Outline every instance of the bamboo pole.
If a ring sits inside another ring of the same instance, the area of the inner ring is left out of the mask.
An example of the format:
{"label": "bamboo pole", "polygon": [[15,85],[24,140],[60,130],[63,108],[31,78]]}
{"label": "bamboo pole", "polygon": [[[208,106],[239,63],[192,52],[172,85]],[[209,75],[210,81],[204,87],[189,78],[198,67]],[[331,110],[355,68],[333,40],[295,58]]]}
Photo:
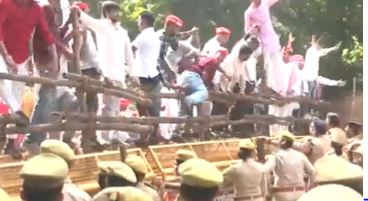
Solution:
{"label": "bamboo pole", "polygon": [[149,107],[153,104],[151,100],[140,97],[138,98],[124,91],[123,91],[116,89],[111,89],[107,87],[97,86],[90,83],[85,84],[81,82],[77,82],[72,80],[55,80],[43,77],[25,76],[17,75],[13,75],[5,73],[0,73],[0,79],[4,79],[23,82],[36,83],[48,85],[59,86],[74,87],[82,90],[99,93],[103,93],[105,94],[114,96],[121,97],[132,100],[142,105]]}
{"label": "bamboo pole", "polygon": [[152,125],[157,124],[182,124],[187,123],[185,124],[198,123],[202,123],[214,121],[223,121],[229,118],[228,117],[227,115],[219,115],[207,117],[190,117],[186,118],[182,117],[118,117],[100,116],[84,114],[77,113],[73,113],[71,114],[64,115],[68,118],[77,119],[81,121],[88,121],[111,122],[123,122],[127,123],[144,124],[148,124]]}
{"label": "bamboo pole", "polygon": [[6,134],[29,133],[39,133],[48,132],[71,131],[76,131],[85,129],[90,128],[97,130],[117,130],[130,132],[141,133],[149,133],[153,132],[153,126],[133,124],[129,123],[96,123],[92,122],[92,123],[71,122],[66,121],[59,123],[47,124],[31,125],[27,127],[9,127],[5,128],[2,134]]}
{"label": "bamboo pole", "polygon": [[228,125],[240,125],[252,123],[263,124],[269,125],[274,124],[288,125],[293,122],[299,122],[307,124],[310,124],[311,120],[299,118],[289,117],[283,118],[270,115],[245,115],[242,119],[238,120],[227,120],[223,121],[211,122],[210,127],[214,127]]}

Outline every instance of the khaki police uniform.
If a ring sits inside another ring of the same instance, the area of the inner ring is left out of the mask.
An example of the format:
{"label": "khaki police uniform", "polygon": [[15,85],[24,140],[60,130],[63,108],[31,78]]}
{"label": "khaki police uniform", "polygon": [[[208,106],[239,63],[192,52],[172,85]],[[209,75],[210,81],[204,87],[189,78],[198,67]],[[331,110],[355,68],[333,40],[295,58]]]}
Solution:
{"label": "khaki police uniform", "polygon": [[[276,154],[272,155],[265,165],[266,171],[273,171],[274,177],[273,196],[276,201],[296,201],[300,196],[304,194],[306,190],[306,186],[304,180],[305,173],[313,183],[314,176],[314,171],[315,171],[313,166],[304,154],[300,152],[293,149],[288,149],[284,150],[280,149]],[[280,135],[280,137],[288,139],[294,141],[294,135],[287,131],[283,131]]]}
{"label": "khaki police uniform", "polygon": [[[142,158],[138,156],[128,156],[126,160],[125,159],[126,164],[132,168],[135,171],[142,174],[147,175],[148,173],[148,169],[146,164]],[[161,201],[161,199],[157,191],[154,189],[148,186],[143,182],[145,181],[138,181],[137,185],[135,186],[139,189],[143,191],[152,197],[153,201]]]}
{"label": "khaki police uniform", "polygon": [[[232,187],[235,189],[235,201],[264,201],[266,193],[266,180],[264,166],[256,161],[252,158],[250,158],[245,161],[240,162],[231,166],[224,171],[224,179],[223,188]],[[239,148],[242,148],[250,150],[256,151],[256,146],[250,139],[246,139],[239,142]]]}
{"label": "khaki police uniform", "polygon": [[[59,156],[65,160],[69,166],[70,168],[73,164],[73,160],[74,162],[75,156],[74,151],[65,143],[59,140],[54,140],[50,139],[42,142],[40,146],[41,148],[41,153],[51,153]],[[64,183],[63,189],[62,191],[64,199],[63,201],[91,201],[92,199],[90,195],[84,191],[74,184],[72,182],[69,178],[67,178]]]}
{"label": "khaki police uniform", "polygon": [[341,185],[334,184],[330,184],[328,185],[324,185],[316,187],[311,190],[298,199],[298,201],[359,201],[363,200],[363,198],[359,193],[348,187]]}
{"label": "khaki police uniform", "polygon": [[311,138],[304,142],[296,143],[294,144],[294,148],[299,151],[303,152],[308,158],[313,165],[317,160],[325,155],[329,150],[329,148],[331,144],[331,140],[329,136],[327,135],[319,135],[321,136],[316,136]]}
{"label": "khaki police uniform", "polygon": [[153,201],[151,197],[147,194],[141,190],[134,187],[111,187],[105,189],[94,196],[93,200],[96,201]]}
{"label": "khaki police uniform", "polygon": [[0,200],[3,201],[11,201],[10,197],[4,190],[0,188]]}

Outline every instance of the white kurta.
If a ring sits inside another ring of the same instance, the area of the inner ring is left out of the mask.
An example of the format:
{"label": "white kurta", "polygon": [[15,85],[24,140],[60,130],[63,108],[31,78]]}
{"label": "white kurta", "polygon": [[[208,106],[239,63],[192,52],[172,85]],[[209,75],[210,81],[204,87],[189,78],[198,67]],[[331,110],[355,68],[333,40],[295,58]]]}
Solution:
{"label": "white kurta", "polygon": [[98,50],[98,56],[101,70],[103,75],[113,80],[121,81],[124,86],[126,72],[130,73],[134,65],[134,59],[131,47],[131,41],[126,30],[121,27],[119,23],[114,23],[107,19],[95,19],[82,12],[80,18],[83,24],[88,28],[94,31],[96,35],[97,46]]}
{"label": "white kurta", "polygon": [[204,46],[202,50],[202,54],[209,56],[215,56],[217,52],[218,51],[224,48],[217,39],[215,36],[214,38],[210,39]]}

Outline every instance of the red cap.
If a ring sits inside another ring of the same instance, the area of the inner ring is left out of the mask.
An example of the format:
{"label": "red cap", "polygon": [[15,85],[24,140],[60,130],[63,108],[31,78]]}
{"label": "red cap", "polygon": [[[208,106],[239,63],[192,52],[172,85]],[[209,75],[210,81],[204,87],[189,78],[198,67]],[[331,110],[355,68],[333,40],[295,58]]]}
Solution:
{"label": "red cap", "polygon": [[228,28],[222,27],[216,27],[215,32],[216,30],[216,34],[229,35],[231,34],[231,32]]}
{"label": "red cap", "polygon": [[229,51],[226,49],[225,48],[218,50],[216,53],[216,55],[219,55],[224,58],[229,54]]}
{"label": "red cap", "polygon": [[182,20],[178,17],[174,15],[168,15],[165,20],[165,24],[170,23],[172,23],[178,26],[178,27],[182,27],[184,24]]}
{"label": "red cap", "polygon": [[74,1],[73,6],[77,6],[78,7],[83,11],[87,10],[89,7],[90,6],[86,3],[82,2],[75,2]]}

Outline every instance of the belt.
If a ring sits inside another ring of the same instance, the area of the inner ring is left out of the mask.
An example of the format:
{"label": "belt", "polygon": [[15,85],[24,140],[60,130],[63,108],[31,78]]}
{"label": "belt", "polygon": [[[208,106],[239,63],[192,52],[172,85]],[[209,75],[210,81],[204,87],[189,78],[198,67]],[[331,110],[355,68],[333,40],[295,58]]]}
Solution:
{"label": "belt", "polygon": [[233,200],[237,201],[246,200],[251,200],[260,198],[264,197],[261,195],[257,195],[253,196],[249,196],[237,197]]}
{"label": "belt", "polygon": [[297,186],[293,187],[274,187],[273,190],[275,192],[289,192],[300,191],[304,191],[305,189],[305,187],[303,186]]}

